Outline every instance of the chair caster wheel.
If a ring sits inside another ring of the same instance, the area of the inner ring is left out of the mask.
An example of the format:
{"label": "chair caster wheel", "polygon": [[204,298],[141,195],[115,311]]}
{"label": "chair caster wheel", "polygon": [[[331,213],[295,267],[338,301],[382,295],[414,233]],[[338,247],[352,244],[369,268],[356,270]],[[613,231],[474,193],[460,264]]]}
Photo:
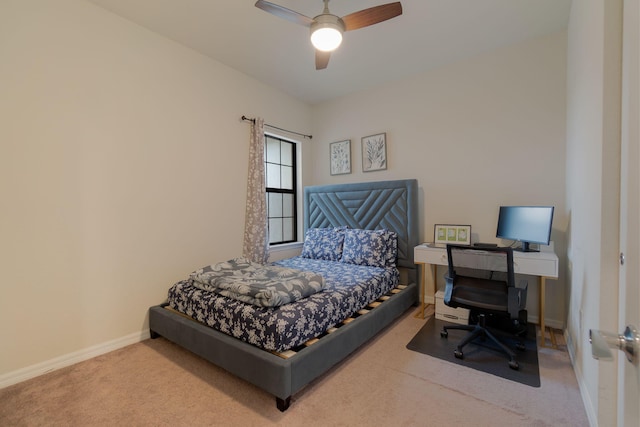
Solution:
{"label": "chair caster wheel", "polygon": [[448,336],[448,331],[444,330],[440,332],[440,336],[443,338],[447,338]]}
{"label": "chair caster wheel", "polygon": [[524,351],[525,350],[525,346],[524,343],[520,342],[519,341],[516,345],[516,349],[520,351]]}
{"label": "chair caster wheel", "polygon": [[509,367],[514,370],[519,370],[519,366],[518,362],[514,360],[510,360],[509,363]]}
{"label": "chair caster wheel", "polygon": [[463,359],[463,352],[456,349],[455,351],[454,349],[454,356],[458,359]]}

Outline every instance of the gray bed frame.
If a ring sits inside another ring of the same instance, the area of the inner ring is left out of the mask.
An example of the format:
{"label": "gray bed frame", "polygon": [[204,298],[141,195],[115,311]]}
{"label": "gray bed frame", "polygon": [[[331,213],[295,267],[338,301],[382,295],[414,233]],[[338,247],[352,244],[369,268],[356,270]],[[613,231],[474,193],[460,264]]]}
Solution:
{"label": "gray bed frame", "polygon": [[312,345],[303,348],[287,359],[234,338],[167,309],[166,304],[150,307],[149,318],[151,337],[156,338],[161,336],[194,353],[275,396],[278,409],[284,411],[289,407],[292,395],[334,366],[392,322],[410,307],[417,304],[419,295],[416,274],[416,267],[413,261],[413,249],[418,243],[418,193],[416,179],[361,183],[306,187],[304,193],[304,229],[347,225],[352,228],[373,229],[384,228],[398,232],[398,266],[407,271],[407,286],[367,313],[321,338]]}

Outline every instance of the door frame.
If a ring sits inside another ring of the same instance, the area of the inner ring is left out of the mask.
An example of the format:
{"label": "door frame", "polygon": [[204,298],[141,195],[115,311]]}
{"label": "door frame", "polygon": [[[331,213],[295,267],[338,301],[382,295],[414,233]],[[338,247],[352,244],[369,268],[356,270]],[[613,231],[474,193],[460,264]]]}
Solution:
{"label": "door frame", "polygon": [[[624,256],[624,262],[620,262],[619,269],[618,298],[618,326],[620,334],[628,324],[640,328],[640,248],[640,133],[639,129],[640,115],[640,33],[640,7],[637,0],[624,0],[623,7],[621,128],[620,213],[620,254]],[[617,422],[618,426],[640,425],[640,368],[631,364],[621,352],[617,352]]]}

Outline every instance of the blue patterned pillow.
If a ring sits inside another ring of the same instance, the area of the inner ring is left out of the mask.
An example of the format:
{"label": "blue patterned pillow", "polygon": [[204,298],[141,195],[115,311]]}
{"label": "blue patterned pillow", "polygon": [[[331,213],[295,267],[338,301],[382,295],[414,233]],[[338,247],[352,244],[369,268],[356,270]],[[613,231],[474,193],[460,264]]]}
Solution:
{"label": "blue patterned pillow", "polygon": [[345,237],[342,258],[342,262],[383,268],[395,266],[397,255],[397,237],[396,233],[386,230],[371,230],[349,229],[345,231]]}
{"label": "blue patterned pillow", "polygon": [[344,229],[340,228],[313,228],[307,230],[301,256],[305,258],[335,261],[339,261],[342,257],[344,238],[345,238]]}
{"label": "blue patterned pillow", "polygon": [[384,231],[383,235],[386,240],[385,263],[386,267],[397,267],[398,247],[398,242],[397,233],[387,230],[382,230]]}

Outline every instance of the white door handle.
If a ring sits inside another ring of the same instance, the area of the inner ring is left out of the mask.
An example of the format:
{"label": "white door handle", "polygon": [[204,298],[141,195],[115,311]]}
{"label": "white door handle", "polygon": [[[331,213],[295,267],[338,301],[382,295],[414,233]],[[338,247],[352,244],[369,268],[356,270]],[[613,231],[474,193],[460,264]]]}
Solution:
{"label": "white door handle", "polygon": [[597,330],[589,330],[589,340],[592,346],[592,355],[595,359],[606,360],[611,360],[613,355],[610,349],[618,349],[624,352],[628,360],[633,364],[638,366],[640,351],[640,335],[634,326],[628,325],[623,333],[619,335],[618,334]]}

